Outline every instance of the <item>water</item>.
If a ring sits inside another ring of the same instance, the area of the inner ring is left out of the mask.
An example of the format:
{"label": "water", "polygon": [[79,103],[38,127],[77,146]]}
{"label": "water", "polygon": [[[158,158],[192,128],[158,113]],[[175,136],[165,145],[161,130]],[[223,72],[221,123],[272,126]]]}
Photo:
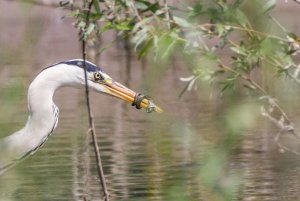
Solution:
{"label": "water", "polygon": [[[92,94],[92,104],[97,135],[109,192],[112,200],[132,201],[189,200],[217,200],[208,187],[203,184],[200,170],[206,165],[207,157],[222,138],[222,133],[215,121],[222,113],[224,106],[218,98],[209,99],[210,94],[202,88],[199,96],[195,93],[186,93],[181,100],[177,98],[184,86],[177,78],[190,75],[180,68],[164,70],[164,75],[142,69],[140,62],[133,61],[130,73],[124,66],[126,62],[124,52],[113,49],[105,53],[99,60],[106,72],[118,81],[137,91],[147,92],[164,110],[163,114],[148,114],[118,100],[100,95]],[[0,200],[21,201],[40,201],[101,200],[102,196],[101,186],[97,174],[94,153],[90,137],[87,133],[87,120],[84,95],[83,91],[66,88],[56,92],[55,101],[60,108],[60,121],[57,129],[41,149],[0,178]],[[18,6],[15,2],[2,2],[0,4],[0,26],[3,31],[0,38],[3,49],[1,51],[0,86],[1,98],[0,133],[2,137],[22,127],[26,119],[26,97],[24,92],[32,79],[44,66],[63,60],[80,57],[79,45],[75,43],[77,36],[69,21],[59,19],[65,14],[62,10],[40,7],[34,7],[27,13],[20,14],[23,7]],[[244,132],[241,142],[237,144],[230,156],[225,171],[241,179],[241,188],[237,200],[287,200],[291,201],[300,200],[299,186],[300,158],[292,153],[279,153],[278,148],[273,140],[276,130],[263,118],[258,125]],[[295,100],[288,102],[293,104],[287,108],[297,123],[297,105]],[[282,142],[287,142],[293,148],[297,149],[299,142],[291,143],[296,140],[285,135]],[[8,39],[11,32],[16,34],[14,42]],[[36,38],[29,37],[33,33],[39,33]],[[11,22],[18,22],[18,26],[11,26]],[[148,82],[156,82],[154,87]],[[16,52],[20,54],[16,60]]]}
{"label": "water", "polygon": [[[187,94],[181,101],[175,98],[176,93],[166,93],[158,91],[155,95],[165,110],[164,114],[148,114],[118,100],[93,94],[93,111],[95,115],[95,124],[108,187],[112,200],[147,200],[151,201],[166,200],[207,200],[206,195],[198,175],[203,163],[203,159],[213,144],[213,135],[217,135],[214,126],[210,122],[215,111],[214,102],[203,106],[204,110],[197,108],[199,98]],[[87,120],[82,92],[75,90],[64,89],[56,94],[56,102],[60,107],[60,122],[56,131],[39,151],[8,172],[1,180],[1,196],[7,200],[98,200],[102,197],[101,188],[97,174],[93,149],[90,138],[86,133],[86,124]],[[299,194],[297,190],[300,162],[299,157],[289,153],[280,154],[272,140],[274,133],[271,128],[261,128],[261,130],[248,131],[241,144],[240,150],[232,156],[229,167],[243,172],[243,189],[241,200],[298,200]],[[74,99],[66,102],[71,95]],[[196,107],[198,112],[194,114]]]}
{"label": "water", "polygon": [[[164,200],[166,188],[170,188],[178,182],[194,184],[198,181],[193,177],[199,164],[191,158],[198,156],[188,149],[191,138],[182,140],[183,135],[189,138],[197,134],[187,128],[183,129],[179,122],[166,120],[154,114],[151,118],[130,106],[117,103],[114,109],[119,110],[121,116],[116,111],[112,114],[96,116],[95,123],[104,167],[111,196],[113,200]],[[17,167],[17,173],[12,176],[5,176],[4,183],[14,181],[18,183],[14,191],[9,197],[13,200],[55,200],[83,200],[84,196],[87,200],[99,200],[100,194],[99,180],[97,175],[93,149],[90,143],[90,139],[85,134],[84,127],[77,129],[78,122],[70,115],[71,111],[62,109],[60,125],[57,131],[38,152]],[[161,118],[159,122],[154,118]],[[197,146],[201,145],[200,140]]]}

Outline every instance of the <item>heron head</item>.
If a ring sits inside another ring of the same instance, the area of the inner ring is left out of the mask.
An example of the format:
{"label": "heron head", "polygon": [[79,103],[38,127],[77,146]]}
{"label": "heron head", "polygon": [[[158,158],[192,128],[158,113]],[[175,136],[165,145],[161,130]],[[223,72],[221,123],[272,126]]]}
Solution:
{"label": "heron head", "polygon": [[[120,99],[130,103],[135,106],[139,109],[144,108],[149,112],[155,111],[158,112],[162,112],[162,110],[156,105],[146,96],[142,95],[144,94],[137,93],[121,84],[115,81],[100,68],[94,64],[90,62],[86,61],[85,66],[87,70],[87,74],[88,84],[89,88],[97,92],[109,95]],[[79,67],[84,68],[83,60],[71,60],[63,63],[77,66]]]}

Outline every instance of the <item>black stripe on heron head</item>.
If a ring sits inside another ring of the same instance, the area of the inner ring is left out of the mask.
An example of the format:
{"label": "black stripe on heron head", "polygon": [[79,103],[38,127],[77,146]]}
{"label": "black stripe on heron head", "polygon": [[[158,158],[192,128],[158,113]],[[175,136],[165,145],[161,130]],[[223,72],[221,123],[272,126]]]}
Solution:
{"label": "black stripe on heron head", "polygon": [[[84,68],[83,63],[84,61],[81,59],[75,59],[73,60],[64,61],[57,63],[56,63],[47,67],[42,70],[43,71],[47,69],[55,66],[61,64],[65,64],[75,66],[82,68]],[[88,72],[103,72],[103,70],[101,68],[94,64],[88,61],[85,62],[86,66]]]}
{"label": "black stripe on heron head", "polygon": [[[81,68],[84,68],[84,61],[80,59],[74,59],[76,60],[71,60],[62,62],[59,64],[64,64],[77,66]],[[94,64],[88,61],[85,61],[86,68],[88,72],[96,72],[100,71],[103,72],[101,68]]]}

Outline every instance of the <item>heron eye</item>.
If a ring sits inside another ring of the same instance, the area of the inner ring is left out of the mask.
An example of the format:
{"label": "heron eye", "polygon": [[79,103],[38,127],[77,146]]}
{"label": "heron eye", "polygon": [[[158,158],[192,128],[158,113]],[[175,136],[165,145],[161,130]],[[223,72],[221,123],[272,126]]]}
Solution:
{"label": "heron eye", "polygon": [[94,78],[96,82],[103,82],[104,80],[103,76],[98,72],[94,73]]}

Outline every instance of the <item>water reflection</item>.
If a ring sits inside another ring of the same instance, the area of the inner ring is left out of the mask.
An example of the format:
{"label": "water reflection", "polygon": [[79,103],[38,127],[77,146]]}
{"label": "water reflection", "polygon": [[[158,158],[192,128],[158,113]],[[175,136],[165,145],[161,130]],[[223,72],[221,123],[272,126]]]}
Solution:
{"label": "water reflection", "polygon": [[[166,110],[164,114],[146,114],[109,97],[99,97],[93,94],[95,122],[102,159],[112,200],[150,200],[154,201],[163,200],[206,200],[210,193],[201,183],[199,171],[205,161],[206,154],[215,144],[212,136],[218,136],[215,126],[211,122],[215,113],[215,103],[207,102],[196,97],[187,96],[182,100],[174,99],[174,94],[159,92],[158,97],[169,101],[168,107],[181,111],[175,114],[172,110]],[[86,125],[84,101],[82,93],[77,90],[64,89],[56,95],[56,102],[60,103],[61,115],[59,126],[57,131],[37,153],[8,172],[1,180],[1,198],[8,200],[100,200],[102,196],[101,188],[97,174],[93,149],[90,138],[86,133]],[[229,169],[234,170],[233,174],[243,174],[243,186],[240,200],[279,200],[283,198],[289,200],[296,200],[298,196],[296,188],[299,184],[297,177],[299,170],[299,158],[288,153],[279,154],[272,140],[273,131],[269,128],[262,128],[258,130],[245,132],[239,149],[231,158]],[[193,112],[197,106],[197,101],[202,101],[203,111],[200,107],[195,117]],[[65,102],[65,97],[74,96],[74,101]],[[179,107],[183,102],[187,103],[185,107]]]}

